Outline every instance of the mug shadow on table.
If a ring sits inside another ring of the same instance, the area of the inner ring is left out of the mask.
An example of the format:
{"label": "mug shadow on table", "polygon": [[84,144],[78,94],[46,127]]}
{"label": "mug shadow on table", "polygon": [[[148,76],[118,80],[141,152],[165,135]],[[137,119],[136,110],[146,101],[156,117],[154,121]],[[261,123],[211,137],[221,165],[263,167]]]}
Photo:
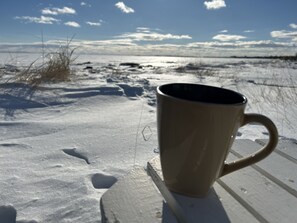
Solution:
{"label": "mug shadow on table", "polygon": [[[212,187],[209,194],[206,198],[194,198],[183,196],[178,194],[172,193],[175,198],[182,208],[185,214],[187,219],[187,223],[205,222],[209,223],[214,222],[222,222],[220,223],[231,222],[221,202],[219,197]],[[177,221],[173,213],[167,204],[164,201],[163,204],[162,223],[173,223],[177,222]]]}

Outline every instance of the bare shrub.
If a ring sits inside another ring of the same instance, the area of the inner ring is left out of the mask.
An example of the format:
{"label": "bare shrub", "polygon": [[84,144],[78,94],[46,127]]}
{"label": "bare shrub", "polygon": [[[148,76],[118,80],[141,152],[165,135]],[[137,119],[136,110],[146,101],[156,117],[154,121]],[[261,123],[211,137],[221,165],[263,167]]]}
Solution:
{"label": "bare shrub", "polygon": [[36,60],[29,65],[26,69],[22,71],[16,76],[16,80],[22,82],[28,83],[33,87],[38,87],[40,84],[65,81],[69,81],[73,73],[70,66],[74,61],[73,55],[75,48],[71,49],[70,45],[71,41],[67,41],[66,45],[59,48],[57,52],[45,54],[45,60],[40,66],[35,66]]}

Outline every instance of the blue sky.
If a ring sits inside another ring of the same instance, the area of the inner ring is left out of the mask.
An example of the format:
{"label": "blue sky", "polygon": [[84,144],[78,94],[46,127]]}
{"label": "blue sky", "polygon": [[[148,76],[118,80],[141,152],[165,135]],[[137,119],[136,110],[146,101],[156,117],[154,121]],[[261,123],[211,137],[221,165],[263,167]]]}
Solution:
{"label": "blue sky", "polygon": [[182,55],[220,55],[228,54],[232,55],[293,54],[297,53],[297,0],[160,0],[126,0],[122,1],[104,0],[77,0],[73,1],[67,0],[3,0],[0,4],[0,51],[28,49],[38,48],[42,39],[49,46],[59,45],[64,40],[74,36],[72,44],[78,46],[82,52],[147,54]]}

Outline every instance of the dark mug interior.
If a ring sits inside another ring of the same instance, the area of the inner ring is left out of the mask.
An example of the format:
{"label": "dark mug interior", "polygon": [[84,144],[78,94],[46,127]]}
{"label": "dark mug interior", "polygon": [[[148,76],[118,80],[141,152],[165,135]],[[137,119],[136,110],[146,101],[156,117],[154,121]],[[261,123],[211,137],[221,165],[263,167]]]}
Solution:
{"label": "dark mug interior", "polygon": [[172,84],[167,84],[163,85],[158,88],[161,93],[168,96],[184,100],[199,102],[215,104],[224,104],[222,105],[231,104],[241,104],[246,103],[247,100],[246,97],[234,91],[222,88],[205,85],[194,84],[186,83],[174,83]]}

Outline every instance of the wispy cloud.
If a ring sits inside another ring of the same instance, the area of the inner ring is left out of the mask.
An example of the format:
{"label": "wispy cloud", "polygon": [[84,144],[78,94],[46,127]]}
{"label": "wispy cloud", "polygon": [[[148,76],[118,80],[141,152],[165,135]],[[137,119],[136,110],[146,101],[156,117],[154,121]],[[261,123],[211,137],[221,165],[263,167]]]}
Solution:
{"label": "wispy cloud", "polygon": [[151,33],[150,28],[144,27],[137,27],[136,30],[137,32],[150,33],[150,31]]}
{"label": "wispy cloud", "polygon": [[[292,37],[297,36],[297,29],[295,35],[292,31],[289,35],[287,31],[281,30],[272,32],[271,35],[278,37],[283,37],[277,40],[246,41],[244,36],[221,34],[221,37],[214,40],[205,42],[177,41],[173,41],[169,44],[166,40],[171,39],[177,40],[185,38],[186,39],[191,39],[191,37],[187,35],[178,35],[167,33],[159,29],[153,29],[145,27],[138,27],[135,32],[111,37],[105,40],[84,40],[74,39],[71,43],[71,47],[79,47],[78,52],[91,53],[113,54],[150,55],[159,55],[164,56],[168,55],[185,56],[240,56],[256,56],[279,55],[294,55],[296,51],[297,42],[291,41]],[[60,39],[54,39],[43,42],[27,43],[0,43],[0,52],[39,52],[44,45],[49,49],[56,50],[62,43],[67,43],[68,39],[58,38]],[[76,26],[75,23],[67,23]]]}
{"label": "wispy cloud", "polygon": [[91,5],[85,2],[81,2],[80,5],[86,7],[91,7]]}
{"label": "wispy cloud", "polygon": [[123,12],[128,14],[129,13],[134,13],[134,9],[127,6],[122,2],[119,2],[114,5],[121,10]]}
{"label": "wispy cloud", "polygon": [[80,24],[74,21],[67,21],[69,22],[65,22],[64,25],[72,27],[79,28],[80,26]]}
{"label": "wispy cloud", "polygon": [[[140,44],[130,39],[116,39],[112,38],[107,40],[97,40],[93,41],[89,40],[73,40],[71,43],[71,47],[79,47],[78,51],[93,53],[120,54],[124,53],[125,54],[159,55],[195,56],[199,55],[212,56],[245,56],[249,55],[252,56],[261,55],[265,56],[270,55],[281,55],[296,54],[296,43],[286,41],[282,42],[269,40],[255,41],[246,41],[224,42],[219,41],[201,42],[195,42],[184,44],[172,44],[164,43]],[[68,40],[59,39],[57,40],[51,40],[44,43],[39,42],[33,43],[0,43],[0,52],[39,52],[41,47],[45,45],[50,49],[57,49],[63,42],[67,43]]]}
{"label": "wispy cloud", "polygon": [[216,41],[206,42],[195,42],[187,44],[188,47],[199,48],[206,48],[204,47],[211,48],[236,48],[240,49],[247,48],[282,48],[295,46],[291,43],[280,42],[276,42],[271,40],[261,40],[259,41],[246,41],[226,42],[220,42]]}
{"label": "wispy cloud", "polygon": [[252,33],[256,31],[252,30],[245,30],[242,32],[247,33]]}
{"label": "wispy cloud", "polygon": [[62,7],[64,8],[45,8],[41,10],[41,13],[45,15],[53,15],[68,14],[76,14],[76,13],[75,9],[67,7]]}
{"label": "wispy cloud", "polygon": [[219,9],[225,7],[226,7],[225,1],[223,0],[214,0],[210,1],[205,1],[204,4],[208,10],[214,10]]}
{"label": "wispy cloud", "polygon": [[245,36],[237,35],[230,35],[224,34],[220,34],[215,36],[211,39],[222,41],[224,42],[231,41],[236,41],[247,38]]}
{"label": "wispy cloud", "polygon": [[100,26],[103,24],[100,22],[93,22],[87,21],[86,24],[88,24],[90,26]]}
{"label": "wispy cloud", "polygon": [[281,30],[277,31],[273,31],[269,34],[271,34],[271,37],[279,39],[291,39],[293,41],[297,42],[297,31],[290,31],[284,30]]}
{"label": "wispy cloud", "polygon": [[128,39],[109,39],[107,40],[101,40],[93,41],[85,40],[81,42],[82,44],[82,45],[90,47],[103,46],[101,47],[112,46],[136,46],[136,45],[132,40]]}
{"label": "wispy cloud", "polygon": [[116,37],[119,38],[126,38],[131,39],[134,41],[155,41],[172,40],[191,39],[192,39],[192,37],[188,35],[179,35],[169,34],[171,33],[165,34],[159,33],[148,28],[142,27],[138,27],[135,33],[126,33]]}
{"label": "wispy cloud", "polygon": [[290,26],[290,27],[294,29],[297,29],[297,24],[292,23],[288,25]]}
{"label": "wispy cloud", "polygon": [[47,24],[52,24],[57,23],[61,20],[56,19],[52,17],[44,16],[39,17],[23,16],[16,16],[15,19],[21,20],[28,23],[32,23]]}
{"label": "wispy cloud", "polygon": [[229,31],[227,30],[222,30],[218,32],[222,33],[227,33]]}

